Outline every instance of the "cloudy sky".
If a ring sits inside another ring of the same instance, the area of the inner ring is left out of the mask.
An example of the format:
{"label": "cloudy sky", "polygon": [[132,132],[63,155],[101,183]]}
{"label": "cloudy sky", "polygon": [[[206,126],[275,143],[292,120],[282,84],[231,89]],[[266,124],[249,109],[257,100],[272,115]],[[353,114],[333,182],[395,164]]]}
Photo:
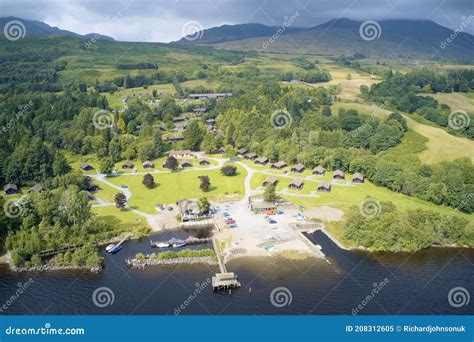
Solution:
{"label": "cloudy sky", "polygon": [[[185,33],[191,33],[197,27],[207,28],[224,24],[249,23],[261,23],[269,25],[280,26],[287,17],[291,17],[297,10],[299,14],[297,26],[313,26],[334,18],[347,18],[359,20],[378,20],[398,18],[432,20],[453,29],[458,28],[470,15],[474,15],[474,0],[468,0],[167,0],[46,0],[0,0],[0,16],[12,16],[43,21],[50,25],[82,34],[93,32],[109,35],[119,40],[166,42],[177,40]],[[464,30],[474,34],[474,19]]]}

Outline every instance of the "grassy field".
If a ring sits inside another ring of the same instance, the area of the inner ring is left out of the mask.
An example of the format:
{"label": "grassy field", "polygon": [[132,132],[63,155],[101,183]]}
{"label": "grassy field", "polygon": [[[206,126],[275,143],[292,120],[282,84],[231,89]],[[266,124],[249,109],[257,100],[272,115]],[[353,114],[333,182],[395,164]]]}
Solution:
{"label": "grassy field", "polygon": [[[474,142],[466,138],[453,136],[443,129],[417,118],[415,120],[414,116],[403,113],[404,116],[407,121],[409,128],[426,138],[426,149],[420,149],[419,157],[421,162],[425,164],[433,164],[448,160],[452,160],[463,157],[467,157],[474,161]],[[356,109],[361,113],[369,115],[373,114],[385,117],[392,111],[380,109],[378,106],[358,103],[350,103],[336,102],[332,107],[333,113],[337,113],[340,108],[348,109],[351,108]]]}
{"label": "grassy field", "polygon": [[133,232],[138,230],[142,230],[148,227],[147,221],[144,217],[137,214],[132,211],[126,210],[121,210],[113,206],[107,206],[103,207],[96,207],[92,208],[92,213],[96,214],[99,221],[112,225],[120,231],[127,232]]}
{"label": "grassy field", "polygon": [[474,142],[466,138],[458,137],[451,135],[443,129],[423,124],[416,121],[407,115],[404,115],[410,128],[411,128],[428,139],[426,145],[427,149],[420,153],[419,157],[422,163],[429,164],[433,164],[447,160],[452,160],[463,157],[467,157],[474,161]]}
{"label": "grassy field", "polygon": [[[231,177],[222,176],[219,169],[211,170],[197,170],[171,173],[154,174],[153,176],[157,184],[154,189],[147,189],[142,184],[143,175],[134,175],[113,177],[109,179],[113,184],[119,185],[126,184],[132,193],[132,197],[129,202],[130,206],[146,213],[156,213],[155,209],[156,203],[161,203],[166,204],[173,203],[180,199],[185,199],[206,197],[218,200],[223,195],[237,193],[243,195],[244,191],[244,180],[246,172],[242,167],[235,165],[238,169],[238,175]],[[200,181],[197,177],[201,175],[206,175],[210,177],[211,187],[211,191],[204,193],[199,188]]]}
{"label": "grassy field", "polygon": [[367,181],[366,183],[352,187],[338,186],[333,186],[331,193],[317,193],[321,197],[315,198],[288,196],[283,196],[297,205],[302,205],[306,207],[311,207],[317,205],[327,205],[338,208],[342,210],[346,209],[350,206],[359,206],[362,201],[368,196],[375,198],[379,201],[390,201],[394,203],[398,209],[404,211],[412,209],[419,209],[430,210],[444,214],[455,214],[469,219],[473,219],[474,215],[469,215],[461,213],[451,208],[438,206],[434,204],[416,198],[393,192],[385,188],[378,187]]}
{"label": "grassy field", "polygon": [[430,95],[440,103],[447,104],[453,110],[463,110],[469,113],[474,114],[474,93],[439,93],[435,94]]}

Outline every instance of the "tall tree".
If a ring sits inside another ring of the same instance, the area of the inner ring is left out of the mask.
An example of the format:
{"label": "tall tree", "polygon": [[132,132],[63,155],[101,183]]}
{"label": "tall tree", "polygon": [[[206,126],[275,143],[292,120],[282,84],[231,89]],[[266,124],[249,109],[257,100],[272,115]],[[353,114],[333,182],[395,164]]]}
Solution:
{"label": "tall tree", "polygon": [[149,189],[152,189],[154,186],[155,185],[154,178],[150,173],[148,173],[143,176],[142,184]]}
{"label": "tall tree", "polygon": [[178,167],[178,161],[175,157],[171,156],[169,156],[165,162],[164,164],[164,168],[167,168],[173,171],[176,171]]}
{"label": "tall tree", "polygon": [[122,192],[120,192],[116,194],[115,193],[114,200],[116,207],[122,209],[126,207],[127,198],[126,197]]}
{"label": "tall tree", "polygon": [[211,179],[207,176],[201,176],[197,177],[200,179],[200,189],[204,192],[210,191],[209,190],[211,185],[210,180]]}

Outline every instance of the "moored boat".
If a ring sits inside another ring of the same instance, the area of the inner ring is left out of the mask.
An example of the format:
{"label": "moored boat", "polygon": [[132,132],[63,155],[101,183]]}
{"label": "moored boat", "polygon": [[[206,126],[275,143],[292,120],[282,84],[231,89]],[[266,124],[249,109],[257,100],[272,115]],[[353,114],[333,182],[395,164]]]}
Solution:
{"label": "moored boat", "polygon": [[183,242],[181,243],[177,243],[173,244],[174,249],[175,248],[179,248],[187,245],[185,244],[187,243]]}

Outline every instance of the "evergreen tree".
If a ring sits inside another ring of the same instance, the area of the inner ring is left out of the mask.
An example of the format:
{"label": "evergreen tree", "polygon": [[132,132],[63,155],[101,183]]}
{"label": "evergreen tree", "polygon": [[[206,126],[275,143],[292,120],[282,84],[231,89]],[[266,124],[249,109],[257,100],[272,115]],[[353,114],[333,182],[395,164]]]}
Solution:
{"label": "evergreen tree", "polygon": [[155,184],[153,176],[149,173],[148,173],[143,176],[142,184],[149,189],[151,189],[153,188]]}
{"label": "evergreen tree", "polygon": [[118,193],[114,195],[114,200],[116,207],[122,209],[126,207],[127,197],[121,192]]}

